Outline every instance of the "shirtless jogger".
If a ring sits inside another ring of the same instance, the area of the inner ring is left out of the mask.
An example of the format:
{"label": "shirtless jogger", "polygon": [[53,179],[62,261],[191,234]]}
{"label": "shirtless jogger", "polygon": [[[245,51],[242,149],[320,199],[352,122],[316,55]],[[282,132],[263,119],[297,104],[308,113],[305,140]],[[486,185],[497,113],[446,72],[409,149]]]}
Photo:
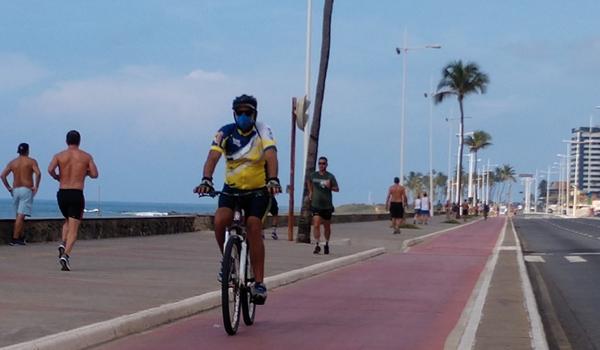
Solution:
{"label": "shirtless jogger", "polygon": [[[70,255],[76,240],[80,223],[82,219],[85,203],[83,192],[84,187],[85,177],[98,178],[98,171],[91,155],[79,149],[80,139],[80,134],[74,130],[67,132],[66,141],[68,148],[54,156],[48,168],[49,175],[60,183],[57,199],[59,207],[65,219],[62,230],[62,241],[58,248],[59,252],[59,262],[63,271],[70,271]],[[56,171],[58,167],[58,174]]]}
{"label": "shirtless jogger", "polygon": [[[11,194],[16,214],[12,241],[8,245],[26,245],[24,230],[24,221],[26,216],[31,216],[32,211],[33,199],[38,190],[41,178],[41,174],[36,160],[29,157],[29,146],[26,142],[18,145],[17,153],[20,155],[11,161],[5,168],[0,175],[2,181],[7,189]],[[11,172],[13,175],[13,181],[12,188],[9,184],[7,177]],[[33,176],[35,173],[35,183]]]}
{"label": "shirtless jogger", "polygon": [[400,180],[397,176],[394,179],[394,185],[390,186],[388,191],[388,195],[386,201],[386,206],[390,213],[392,220],[392,225],[394,229],[393,234],[400,234],[400,225],[403,223],[404,209],[406,207],[407,201],[406,192],[404,187],[400,184]]}

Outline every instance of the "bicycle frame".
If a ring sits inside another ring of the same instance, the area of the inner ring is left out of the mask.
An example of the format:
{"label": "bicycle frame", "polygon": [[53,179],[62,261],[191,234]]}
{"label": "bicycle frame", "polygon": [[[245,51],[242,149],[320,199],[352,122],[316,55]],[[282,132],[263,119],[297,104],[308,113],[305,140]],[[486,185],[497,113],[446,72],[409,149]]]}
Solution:
{"label": "bicycle frame", "polygon": [[[226,227],[225,232],[225,237],[223,247],[224,251],[230,237],[235,236],[239,237],[241,243],[240,262],[240,268],[238,281],[240,286],[248,285],[249,284],[246,280],[246,271],[250,271],[246,265],[249,261],[247,254],[248,254],[248,246],[246,236],[245,229],[241,221],[242,214],[240,209],[236,206],[234,213],[234,217],[232,225]],[[238,231],[242,233],[241,235],[237,233]]]}

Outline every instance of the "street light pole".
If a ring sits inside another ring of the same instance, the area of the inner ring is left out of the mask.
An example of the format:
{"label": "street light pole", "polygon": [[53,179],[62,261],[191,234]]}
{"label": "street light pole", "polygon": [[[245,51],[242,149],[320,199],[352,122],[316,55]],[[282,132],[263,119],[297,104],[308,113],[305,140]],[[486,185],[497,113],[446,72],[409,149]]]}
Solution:
{"label": "street light pole", "polygon": [[[312,0],[307,0],[307,11],[306,34],[306,46],[305,69],[305,95],[307,100],[310,100],[310,81],[311,69],[311,48],[312,26]],[[310,123],[310,115],[307,111],[306,125],[305,123],[304,129],[303,170],[303,176],[307,175],[306,174],[306,166],[308,153],[308,149],[310,136]]]}
{"label": "street light pole", "polygon": [[400,154],[400,184],[404,185],[404,154],[405,132],[406,98],[407,54],[409,50],[426,49],[440,49],[441,45],[434,44],[428,45],[421,47],[408,47],[408,36],[406,28],[404,31],[404,38],[403,47],[396,47],[396,53],[399,55],[403,53],[402,58],[402,88],[401,97],[402,101],[401,112],[401,127]]}

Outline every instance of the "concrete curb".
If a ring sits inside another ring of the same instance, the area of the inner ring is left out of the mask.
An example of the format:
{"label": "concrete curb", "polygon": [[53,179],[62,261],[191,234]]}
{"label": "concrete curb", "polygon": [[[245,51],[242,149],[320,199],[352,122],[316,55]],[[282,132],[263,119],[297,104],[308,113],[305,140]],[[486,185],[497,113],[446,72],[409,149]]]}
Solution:
{"label": "concrete curb", "polygon": [[484,219],[480,218],[473,221],[463,224],[462,224],[442,230],[438,231],[422,236],[410,239],[404,241],[402,245],[402,252],[408,252],[412,246],[416,245],[430,238],[447,232],[455,229],[473,224]]}
{"label": "concrete curb", "polygon": [[[20,350],[24,349],[39,350],[78,350],[91,347],[129,335],[145,331],[158,326],[220,306],[221,302],[221,291],[214,291],[173,303],[167,304],[109,320],[89,325],[2,348],[0,350]],[[385,253],[385,248],[381,247],[294,270],[264,279],[266,283],[271,290],[297,281],[377,256]]]}

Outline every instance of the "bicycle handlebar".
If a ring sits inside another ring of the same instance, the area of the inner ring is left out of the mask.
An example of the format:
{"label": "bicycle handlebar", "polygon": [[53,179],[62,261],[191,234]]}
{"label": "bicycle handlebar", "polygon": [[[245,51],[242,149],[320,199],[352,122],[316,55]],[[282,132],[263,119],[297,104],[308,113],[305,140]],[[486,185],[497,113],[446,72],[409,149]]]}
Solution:
{"label": "bicycle handlebar", "polygon": [[261,189],[253,190],[247,192],[237,193],[233,193],[222,191],[214,191],[206,193],[198,193],[199,197],[209,197],[213,198],[219,195],[223,195],[233,197],[243,197],[251,195],[265,195],[268,193],[266,189],[262,188]]}

